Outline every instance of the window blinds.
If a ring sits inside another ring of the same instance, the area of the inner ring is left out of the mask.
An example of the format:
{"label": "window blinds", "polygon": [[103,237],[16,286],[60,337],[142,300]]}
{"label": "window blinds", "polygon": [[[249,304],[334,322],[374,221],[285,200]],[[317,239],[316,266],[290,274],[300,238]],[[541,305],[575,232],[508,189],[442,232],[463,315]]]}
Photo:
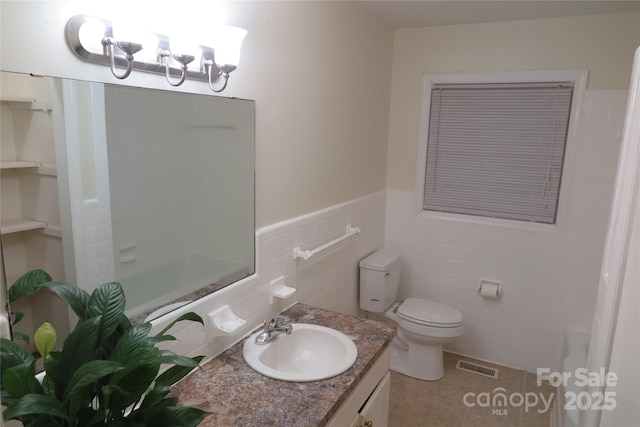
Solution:
{"label": "window blinds", "polygon": [[548,223],[555,223],[557,206],[573,90],[573,82],[547,83],[469,84],[438,84],[432,86],[425,175],[424,209],[428,210]]}

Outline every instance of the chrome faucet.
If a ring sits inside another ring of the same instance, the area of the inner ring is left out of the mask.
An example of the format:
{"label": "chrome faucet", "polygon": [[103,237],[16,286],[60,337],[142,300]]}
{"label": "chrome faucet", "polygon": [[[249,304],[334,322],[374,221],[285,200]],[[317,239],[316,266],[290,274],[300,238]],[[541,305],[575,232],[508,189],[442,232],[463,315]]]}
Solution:
{"label": "chrome faucet", "polygon": [[289,323],[290,319],[285,316],[277,315],[268,320],[264,320],[264,328],[263,332],[258,335],[255,339],[255,343],[259,345],[263,345],[268,343],[272,339],[281,334],[291,334],[293,330],[293,326]]}

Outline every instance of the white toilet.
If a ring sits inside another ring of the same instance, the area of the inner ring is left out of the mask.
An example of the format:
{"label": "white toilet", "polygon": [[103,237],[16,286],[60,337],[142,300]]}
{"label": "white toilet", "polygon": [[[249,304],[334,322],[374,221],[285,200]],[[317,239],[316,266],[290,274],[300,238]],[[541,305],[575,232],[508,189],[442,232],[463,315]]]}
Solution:
{"label": "white toilet", "polygon": [[397,334],[392,344],[392,353],[391,370],[422,380],[439,380],[444,374],[442,344],[451,342],[464,334],[463,315],[457,310],[444,304],[424,299],[408,298],[400,303],[395,303],[399,285],[400,255],[387,250],[379,250],[360,261],[360,308],[370,313],[370,318],[389,322],[396,326]]}

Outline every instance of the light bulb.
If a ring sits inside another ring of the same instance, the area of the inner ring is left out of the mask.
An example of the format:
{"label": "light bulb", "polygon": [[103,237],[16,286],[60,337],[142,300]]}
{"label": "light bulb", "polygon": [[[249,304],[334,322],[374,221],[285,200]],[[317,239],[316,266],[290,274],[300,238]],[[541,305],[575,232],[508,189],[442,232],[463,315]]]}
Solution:
{"label": "light bulb", "polygon": [[106,28],[104,24],[94,19],[89,19],[83,24],[82,24],[78,30],[78,37],[83,47],[89,51],[102,51],[102,41],[105,36]]}
{"label": "light bulb", "polygon": [[227,65],[238,66],[240,58],[241,45],[248,31],[238,27],[224,26],[214,30],[213,42],[213,46],[215,54],[215,62],[219,65]]}

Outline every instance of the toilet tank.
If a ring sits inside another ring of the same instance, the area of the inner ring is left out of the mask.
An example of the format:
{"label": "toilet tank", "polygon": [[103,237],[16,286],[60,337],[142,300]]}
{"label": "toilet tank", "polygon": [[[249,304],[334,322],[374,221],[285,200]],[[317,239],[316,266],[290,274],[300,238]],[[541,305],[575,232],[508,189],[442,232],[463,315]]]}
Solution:
{"label": "toilet tank", "polygon": [[382,249],[377,251],[360,261],[360,308],[366,311],[373,312],[383,312],[393,304],[397,295],[399,285],[400,265],[400,255],[391,251]]}

